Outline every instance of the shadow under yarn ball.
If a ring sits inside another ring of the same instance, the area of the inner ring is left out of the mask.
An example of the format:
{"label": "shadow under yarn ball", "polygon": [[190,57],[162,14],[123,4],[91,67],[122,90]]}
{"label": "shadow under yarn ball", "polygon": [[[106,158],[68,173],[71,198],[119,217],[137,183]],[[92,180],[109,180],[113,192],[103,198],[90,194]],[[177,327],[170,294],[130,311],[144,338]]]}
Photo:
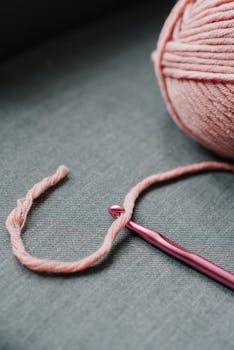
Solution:
{"label": "shadow under yarn ball", "polygon": [[226,0],[179,0],[171,12],[163,27],[158,43],[157,50],[152,53],[152,59],[159,82],[161,90],[169,111],[178,126],[198,142],[209,149],[222,156],[234,159],[234,32],[234,1]]}

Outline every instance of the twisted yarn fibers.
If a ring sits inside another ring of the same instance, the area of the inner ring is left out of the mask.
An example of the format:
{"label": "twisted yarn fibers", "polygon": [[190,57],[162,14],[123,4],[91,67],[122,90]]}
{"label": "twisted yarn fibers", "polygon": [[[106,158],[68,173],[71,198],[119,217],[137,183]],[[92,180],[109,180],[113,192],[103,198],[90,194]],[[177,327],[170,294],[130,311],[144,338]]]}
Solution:
{"label": "twisted yarn fibers", "polygon": [[170,14],[164,25],[158,41],[157,50],[152,53],[152,58],[162,93],[166,102],[168,109],[178,126],[199,143],[222,156],[234,159],[234,0],[179,0]]}
{"label": "twisted yarn fibers", "polygon": [[23,265],[32,270],[53,273],[69,273],[78,272],[86,269],[93,265],[107,255],[111,249],[115,239],[131,218],[136,200],[141,193],[146,189],[156,183],[160,183],[186,175],[193,174],[209,170],[222,170],[234,172],[234,164],[215,162],[203,162],[201,163],[179,167],[166,172],[152,175],[144,179],[132,188],[125,197],[123,204],[125,210],[111,225],[107,232],[102,245],[92,254],[79,260],[71,262],[43,259],[32,256],[25,248],[22,238],[22,231],[26,221],[29,212],[35,199],[51,187],[55,185],[65,177],[68,173],[68,169],[64,166],[60,166],[54,175],[47,177],[33,186],[27,193],[25,197],[17,201],[17,207],[11,212],[6,221],[6,226],[9,231],[13,253]]}

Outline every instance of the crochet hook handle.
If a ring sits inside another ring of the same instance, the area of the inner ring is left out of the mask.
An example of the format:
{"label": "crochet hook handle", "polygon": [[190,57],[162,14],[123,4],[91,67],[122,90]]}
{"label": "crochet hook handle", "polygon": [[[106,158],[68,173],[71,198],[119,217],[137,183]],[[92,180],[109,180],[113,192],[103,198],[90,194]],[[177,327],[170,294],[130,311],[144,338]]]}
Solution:
{"label": "crochet hook handle", "polygon": [[[187,264],[210,277],[228,287],[234,290],[234,274],[217,265],[201,256],[198,255],[179,245],[173,241],[164,236],[158,232],[151,229],[143,226],[130,220],[125,226],[137,233],[145,240],[181,261]],[[111,214],[114,219],[121,215],[125,210],[121,206],[115,205],[108,208],[109,213]]]}

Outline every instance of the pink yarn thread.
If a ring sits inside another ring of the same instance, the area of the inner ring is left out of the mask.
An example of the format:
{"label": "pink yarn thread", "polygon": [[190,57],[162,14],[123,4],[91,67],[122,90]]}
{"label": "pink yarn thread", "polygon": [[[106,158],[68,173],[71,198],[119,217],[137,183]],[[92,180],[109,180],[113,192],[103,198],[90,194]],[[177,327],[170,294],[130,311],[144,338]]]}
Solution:
{"label": "pink yarn thread", "polygon": [[166,102],[168,109],[178,126],[199,143],[222,156],[234,159],[234,0],[179,0],[166,21],[164,25],[158,41],[157,50],[152,53],[152,57],[162,93]]}
{"label": "pink yarn thread", "polygon": [[111,225],[100,248],[90,255],[77,261],[70,262],[42,259],[33,256],[27,252],[22,239],[22,231],[26,221],[27,216],[34,200],[37,198],[49,188],[55,185],[65,177],[68,173],[68,169],[64,166],[60,166],[54,175],[47,177],[33,186],[27,193],[25,198],[17,200],[17,207],[11,212],[6,221],[6,226],[10,234],[13,253],[23,265],[32,270],[53,273],[71,273],[81,271],[87,269],[109,253],[115,239],[120,232],[131,218],[136,200],[143,191],[155,183],[160,183],[186,175],[193,174],[209,170],[224,170],[234,172],[234,164],[215,162],[203,162],[201,163],[179,167],[175,169],[161,173],[152,175],[144,179],[131,189],[125,197],[123,205],[125,212],[120,215]]}

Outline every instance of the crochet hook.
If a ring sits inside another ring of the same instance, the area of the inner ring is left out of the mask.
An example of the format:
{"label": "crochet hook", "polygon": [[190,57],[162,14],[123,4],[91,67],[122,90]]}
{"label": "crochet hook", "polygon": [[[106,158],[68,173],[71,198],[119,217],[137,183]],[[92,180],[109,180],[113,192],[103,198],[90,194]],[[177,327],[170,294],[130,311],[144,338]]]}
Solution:
{"label": "crochet hook", "polygon": [[[143,226],[130,220],[126,225],[126,227],[139,234],[143,239],[172,256],[201,272],[226,286],[234,290],[234,274],[217,265],[201,256],[194,253],[183,247],[179,245],[175,242],[169,239],[160,233],[156,231],[149,228]],[[107,209],[114,219],[118,217],[126,210],[118,205],[113,205]]]}

